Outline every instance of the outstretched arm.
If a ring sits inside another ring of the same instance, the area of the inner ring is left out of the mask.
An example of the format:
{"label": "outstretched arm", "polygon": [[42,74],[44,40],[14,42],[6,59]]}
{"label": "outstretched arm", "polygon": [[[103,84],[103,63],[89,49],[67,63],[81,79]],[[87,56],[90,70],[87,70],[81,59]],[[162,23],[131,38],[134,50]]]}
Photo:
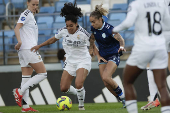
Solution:
{"label": "outstretched arm", "polygon": [[55,36],[51,38],[39,45],[35,46],[32,48],[31,49],[32,52],[33,50],[36,51],[41,47],[44,46],[49,45],[54,43],[58,40],[60,39],[56,39]]}

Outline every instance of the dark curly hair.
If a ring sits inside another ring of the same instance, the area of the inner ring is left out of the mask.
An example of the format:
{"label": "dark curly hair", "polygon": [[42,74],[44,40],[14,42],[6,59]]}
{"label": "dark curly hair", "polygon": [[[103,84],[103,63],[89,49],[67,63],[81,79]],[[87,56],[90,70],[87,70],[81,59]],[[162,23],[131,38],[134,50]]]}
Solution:
{"label": "dark curly hair", "polygon": [[57,53],[57,57],[59,60],[63,60],[64,58],[65,53],[66,54],[64,50],[65,49],[59,49]]}
{"label": "dark curly hair", "polygon": [[83,15],[81,12],[81,8],[78,8],[76,4],[76,0],[75,1],[75,3],[74,4],[70,2],[69,3],[65,3],[63,9],[62,7],[60,15],[63,17],[65,17],[65,22],[70,20],[75,23],[77,23],[77,21],[79,18],[80,17],[84,16]]}

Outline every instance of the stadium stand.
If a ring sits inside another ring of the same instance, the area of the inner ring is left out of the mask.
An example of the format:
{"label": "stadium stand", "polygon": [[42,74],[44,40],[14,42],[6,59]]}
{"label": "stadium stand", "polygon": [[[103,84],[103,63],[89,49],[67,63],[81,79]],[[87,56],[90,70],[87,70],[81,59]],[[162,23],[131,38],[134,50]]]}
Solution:
{"label": "stadium stand", "polygon": [[[42,6],[40,6],[40,14],[44,14],[47,16],[35,15],[35,16],[39,30],[39,39],[38,43],[42,43],[43,41],[47,40],[52,37],[53,37],[57,30],[65,26],[65,19],[59,15],[60,12],[62,7],[63,7],[65,2],[70,2],[74,3],[75,0],[50,0],[53,1],[51,6],[51,4],[49,4],[49,0],[42,0]],[[119,24],[126,18],[126,12],[118,13],[113,12],[116,10],[120,10],[125,11],[127,8],[128,4],[125,3],[125,0],[77,0],[77,4],[82,10],[82,12],[84,16],[78,20],[78,24],[83,27],[90,33],[91,24],[89,20],[89,16],[90,12],[94,10],[95,5],[100,5],[103,1],[103,6],[106,8],[111,9],[109,14],[108,17],[103,17],[104,21],[109,23],[114,26],[118,25]],[[17,40],[15,36],[13,31],[7,29],[11,29],[10,28],[5,26],[8,26],[4,16],[4,18],[3,16],[4,22],[0,17],[0,25],[2,24],[3,27],[0,27],[0,29],[5,30],[4,34],[5,38],[5,50],[8,51],[7,57],[7,61],[5,62],[8,62],[9,54],[12,49],[14,53],[14,46],[17,42]],[[52,62],[52,60],[48,61],[50,60],[47,59],[53,57],[54,61],[57,61],[55,53],[56,53],[57,49],[62,48],[62,40],[59,40],[58,42],[52,45],[44,47],[40,50],[41,53],[46,62],[47,61]],[[133,46],[134,30],[134,26],[120,33],[125,40],[126,47],[130,47]],[[20,9],[21,8],[20,12],[21,11],[25,10],[25,5],[26,0],[11,0],[16,9]],[[5,6],[1,0],[0,2],[0,15],[6,15],[5,14]],[[1,53],[3,49],[2,38],[2,32],[0,32],[0,51]],[[8,0],[4,0],[5,4],[6,4],[10,1]],[[20,14],[19,10],[17,10],[16,10],[17,14]],[[51,14],[56,13],[56,16]],[[24,4],[19,6],[18,5],[18,4]],[[134,0],[132,0],[127,1],[130,2]],[[10,57],[18,57],[16,56],[18,55]],[[16,21],[17,23],[17,18]]]}

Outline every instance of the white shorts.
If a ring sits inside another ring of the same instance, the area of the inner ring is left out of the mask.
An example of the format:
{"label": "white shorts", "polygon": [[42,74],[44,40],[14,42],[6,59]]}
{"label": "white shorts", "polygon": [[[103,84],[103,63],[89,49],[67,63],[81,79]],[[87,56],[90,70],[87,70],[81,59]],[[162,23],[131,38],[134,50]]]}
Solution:
{"label": "white shorts", "polygon": [[164,35],[164,36],[166,40],[166,46],[167,52],[170,52],[170,35]]}
{"label": "white shorts", "polygon": [[18,52],[19,60],[21,67],[30,67],[29,63],[33,63],[34,64],[35,63],[42,62],[42,60],[41,55],[37,52],[39,51],[35,52],[31,52],[31,50],[21,50]]}
{"label": "white shorts", "polygon": [[148,63],[150,63],[150,69],[163,69],[167,68],[168,64],[168,55],[166,49],[159,49],[161,50],[149,51],[132,51],[132,52],[128,59],[126,63],[129,65],[134,66],[136,66],[141,69],[146,69]]}
{"label": "white shorts", "polygon": [[67,63],[67,61],[63,62],[65,63],[65,65],[63,69],[67,71],[71,76],[76,76],[76,71],[81,68],[83,68],[89,71],[87,72],[89,73],[91,69],[91,59],[86,59],[88,60],[85,60],[82,62],[75,64]]}

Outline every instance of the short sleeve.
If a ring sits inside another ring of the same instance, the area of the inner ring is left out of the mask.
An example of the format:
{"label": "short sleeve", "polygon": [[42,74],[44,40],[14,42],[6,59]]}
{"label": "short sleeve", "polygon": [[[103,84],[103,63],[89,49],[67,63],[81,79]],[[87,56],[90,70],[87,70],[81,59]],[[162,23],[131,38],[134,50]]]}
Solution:
{"label": "short sleeve", "polygon": [[56,39],[60,39],[64,36],[62,36],[63,32],[63,28],[62,31],[60,28],[60,31],[59,29],[55,35],[55,36]]}
{"label": "short sleeve", "polygon": [[111,25],[108,29],[108,35],[111,36],[112,35],[112,31],[114,27],[112,26]]}
{"label": "short sleeve", "polygon": [[23,23],[24,24],[28,22],[29,18],[30,15],[28,15],[30,14],[26,15],[23,13],[22,13],[19,18],[17,23]]}

